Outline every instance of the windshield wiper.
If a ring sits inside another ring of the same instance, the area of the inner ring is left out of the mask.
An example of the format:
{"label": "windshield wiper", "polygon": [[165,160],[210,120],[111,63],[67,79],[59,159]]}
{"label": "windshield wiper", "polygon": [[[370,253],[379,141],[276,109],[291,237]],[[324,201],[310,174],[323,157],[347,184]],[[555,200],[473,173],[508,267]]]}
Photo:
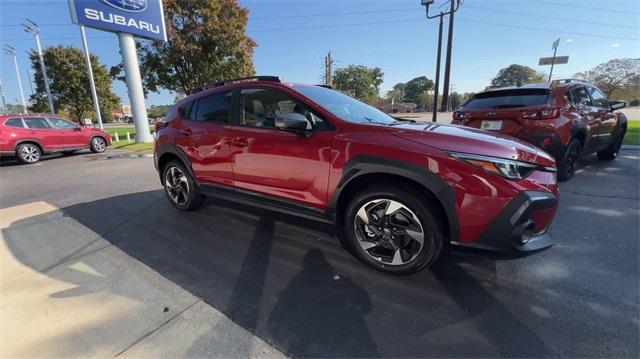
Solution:
{"label": "windshield wiper", "polygon": [[416,123],[417,121],[413,119],[402,118],[392,117],[397,121],[413,123]]}

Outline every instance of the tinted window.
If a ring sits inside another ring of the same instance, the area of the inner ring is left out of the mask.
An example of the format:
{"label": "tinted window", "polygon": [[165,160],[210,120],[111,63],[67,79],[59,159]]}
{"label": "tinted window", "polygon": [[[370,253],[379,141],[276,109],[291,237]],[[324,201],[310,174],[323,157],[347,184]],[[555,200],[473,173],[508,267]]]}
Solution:
{"label": "tinted window", "polygon": [[604,94],[597,89],[593,87],[589,88],[592,100],[593,106],[598,107],[604,109],[608,109],[609,107],[608,102]]}
{"label": "tinted window", "polygon": [[307,120],[307,130],[322,130],[327,128],[327,123],[313,112],[310,108],[303,103],[281,91],[270,89],[258,89],[242,89],[239,102],[240,108],[240,118],[239,120],[241,125],[258,127],[275,127],[275,120],[276,116],[286,113],[298,113],[304,115]]}
{"label": "tinted window", "polygon": [[49,118],[50,123],[56,128],[59,129],[74,129],[78,127],[69,121],[63,119],[57,118]]}
{"label": "tinted window", "polygon": [[184,119],[191,120],[195,120],[195,101],[191,102],[189,102],[180,106],[178,109],[178,115]]}
{"label": "tinted window", "polygon": [[553,98],[553,94],[549,91],[544,89],[517,89],[513,90],[499,90],[476,94],[464,107],[466,110],[483,109],[498,109],[524,107],[547,104],[551,102]]}
{"label": "tinted window", "polygon": [[35,129],[46,129],[51,128],[45,119],[46,118],[38,117],[34,117],[32,118],[24,118],[24,122],[25,122],[28,128]]}
{"label": "tinted window", "polygon": [[229,113],[232,96],[232,92],[227,93],[221,93],[205,97],[198,100],[196,120],[217,123],[229,123]]}
{"label": "tinted window", "polygon": [[582,107],[588,107],[592,106],[591,99],[585,87],[580,87],[572,91],[572,98],[575,105]]}
{"label": "tinted window", "polygon": [[12,118],[5,121],[4,125],[10,127],[23,128],[23,124],[20,118]]}

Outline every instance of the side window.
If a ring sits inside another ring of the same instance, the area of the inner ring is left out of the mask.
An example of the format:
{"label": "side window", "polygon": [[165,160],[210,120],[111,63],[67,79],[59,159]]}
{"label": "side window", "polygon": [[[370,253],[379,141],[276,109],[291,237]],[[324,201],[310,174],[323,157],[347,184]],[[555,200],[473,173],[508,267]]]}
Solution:
{"label": "side window", "polygon": [[596,88],[594,87],[590,87],[589,90],[591,95],[593,106],[603,109],[609,109],[608,101],[607,100],[603,93]]}
{"label": "side window", "polygon": [[52,124],[54,128],[61,129],[74,129],[78,127],[74,124],[66,120],[58,118],[48,118],[50,123]]}
{"label": "side window", "polygon": [[221,93],[201,98],[198,101],[196,121],[219,123],[225,124],[229,122],[231,102],[232,98],[232,92],[225,93]]}
{"label": "side window", "polygon": [[23,118],[23,119],[29,129],[49,129],[50,127],[45,118],[41,117],[36,117],[26,118],[27,117]]}
{"label": "side window", "polygon": [[592,106],[591,99],[587,90],[585,87],[580,87],[574,90],[572,96],[574,104],[580,107],[590,107]]}
{"label": "side window", "polygon": [[8,127],[22,128],[24,127],[22,122],[21,118],[10,118],[4,122],[4,125]]}
{"label": "side window", "polygon": [[193,102],[189,102],[182,105],[178,108],[178,114],[181,118],[189,120],[195,120],[195,101],[191,101]]}
{"label": "side window", "polygon": [[281,114],[295,112],[304,115],[307,120],[307,130],[323,130],[329,127],[326,122],[310,110],[306,105],[283,92],[278,90],[254,88],[255,89],[242,89],[240,95],[239,104],[240,108],[239,115],[239,121],[241,125],[245,126],[275,128],[275,117]]}

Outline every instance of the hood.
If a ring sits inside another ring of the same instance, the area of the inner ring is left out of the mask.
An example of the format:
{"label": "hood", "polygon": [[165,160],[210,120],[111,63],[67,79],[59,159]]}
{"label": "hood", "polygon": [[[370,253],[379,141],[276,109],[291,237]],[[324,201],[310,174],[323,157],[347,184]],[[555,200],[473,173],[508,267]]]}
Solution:
{"label": "hood", "polygon": [[460,126],[435,123],[410,123],[386,128],[391,133],[407,140],[443,150],[448,151],[480,155],[517,160],[545,166],[555,165],[554,158],[542,150],[530,144],[514,138],[486,131]]}

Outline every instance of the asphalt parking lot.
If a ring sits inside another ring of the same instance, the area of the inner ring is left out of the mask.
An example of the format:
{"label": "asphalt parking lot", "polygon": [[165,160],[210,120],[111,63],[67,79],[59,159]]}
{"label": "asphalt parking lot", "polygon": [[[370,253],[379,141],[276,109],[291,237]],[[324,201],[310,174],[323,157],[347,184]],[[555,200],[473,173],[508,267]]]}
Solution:
{"label": "asphalt parking lot", "polygon": [[561,208],[550,232],[557,243],[546,252],[516,260],[500,260],[455,254],[436,267],[411,276],[390,276],[365,267],[343,250],[325,225],[210,199],[202,210],[184,214],[173,209],[164,197],[151,158],[133,158],[112,152],[99,155],[83,153],[68,157],[52,158],[28,167],[4,161],[0,167],[0,208],[35,201],[46,201],[62,209],[64,213],[231,318],[235,322],[291,356],[355,357],[506,356],[638,357],[640,326],[639,300],[640,150],[624,149],[616,161],[603,164],[590,155],[582,161],[582,168],[570,182],[561,185]]}

